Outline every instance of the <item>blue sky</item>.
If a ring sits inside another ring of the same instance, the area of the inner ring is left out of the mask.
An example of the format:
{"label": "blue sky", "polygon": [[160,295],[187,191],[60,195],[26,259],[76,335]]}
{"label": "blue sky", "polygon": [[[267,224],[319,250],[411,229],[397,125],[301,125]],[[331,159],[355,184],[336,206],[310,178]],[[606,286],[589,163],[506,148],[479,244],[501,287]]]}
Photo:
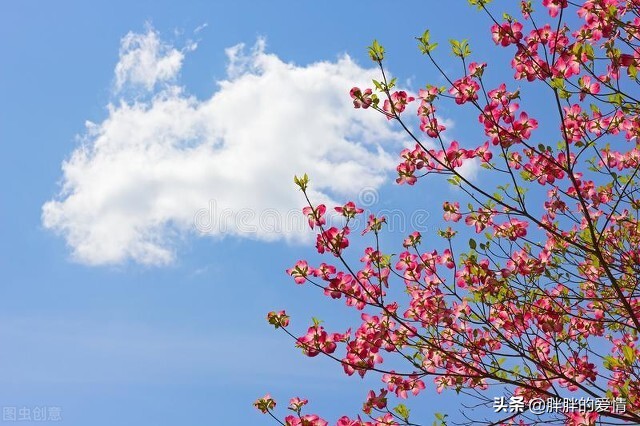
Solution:
{"label": "blue sky", "polygon": [[[413,38],[428,27],[443,46],[452,37],[479,40],[471,45],[490,56],[504,55],[490,43],[487,19],[461,1],[453,3],[408,1],[396,6],[386,2],[238,1],[39,2],[27,0],[0,5],[0,175],[2,181],[0,219],[0,405],[4,407],[60,407],[66,425],[242,425],[271,423],[250,406],[254,399],[270,391],[282,405],[296,394],[313,400],[310,408],[335,421],[339,414],[358,412],[367,385],[381,387],[377,382],[344,377],[340,367],[324,359],[305,359],[285,336],[270,329],[264,320],[267,311],[286,308],[301,333],[314,315],[338,325],[355,316],[305,288],[296,288],[283,271],[300,258],[314,257],[309,233],[293,219],[275,223],[301,207],[303,200],[291,182],[293,173],[310,173],[317,201],[340,202],[361,197],[363,188],[376,194],[370,209],[423,210],[427,235],[441,225],[439,205],[443,197],[457,197],[441,183],[409,189],[393,185],[394,162],[406,139],[379,115],[352,110],[347,90],[376,76],[365,48],[376,37],[387,47],[390,68],[404,87],[416,90],[426,82],[442,82],[418,52]],[[437,397],[431,389],[413,404],[428,424],[435,409],[460,406],[448,396]],[[466,136],[465,121],[476,118],[445,109],[440,112],[453,124],[454,137]],[[225,226],[194,227],[194,217],[216,217],[224,212],[230,219]],[[443,50],[444,67],[456,66]]]}

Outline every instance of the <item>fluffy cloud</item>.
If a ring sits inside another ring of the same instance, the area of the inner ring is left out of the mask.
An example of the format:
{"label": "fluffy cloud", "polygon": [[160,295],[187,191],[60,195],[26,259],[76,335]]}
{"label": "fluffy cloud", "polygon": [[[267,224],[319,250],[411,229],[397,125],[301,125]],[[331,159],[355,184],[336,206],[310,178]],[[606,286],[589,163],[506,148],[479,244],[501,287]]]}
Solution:
{"label": "fluffy cloud", "polygon": [[[297,220],[303,200],[291,181],[294,174],[309,173],[313,182],[313,197],[315,202],[332,202],[332,197],[355,196],[362,187],[379,188],[395,165],[397,151],[404,136],[374,112],[353,109],[347,92],[354,85],[368,85],[378,71],[361,67],[348,57],[301,66],[285,62],[273,54],[266,53],[264,41],[260,40],[250,49],[241,44],[228,49],[228,75],[208,99],[195,99],[180,85],[178,77],[187,49],[180,50],[162,41],[156,31],[150,28],[143,34],[129,34],[122,39],[120,60],[115,69],[116,98],[108,107],[108,116],[101,123],[88,123],[82,143],[62,165],[63,176],[60,194],[43,205],[42,219],[44,226],[59,233],[66,239],[76,260],[90,264],[111,264],[131,260],[146,264],[166,264],[175,258],[175,240],[195,232],[219,238],[227,236],[295,242],[310,237]],[[128,99],[125,88],[131,85],[147,94]]]}
{"label": "fluffy cloud", "polygon": [[[184,57],[184,53],[161,41],[157,32],[150,28],[144,35],[130,32],[121,40],[120,57],[115,69],[115,80],[116,90],[122,90],[128,83],[134,86],[140,86],[147,90],[152,90],[157,83],[174,80],[181,68]],[[190,45],[185,50],[192,50],[196,45]]]}

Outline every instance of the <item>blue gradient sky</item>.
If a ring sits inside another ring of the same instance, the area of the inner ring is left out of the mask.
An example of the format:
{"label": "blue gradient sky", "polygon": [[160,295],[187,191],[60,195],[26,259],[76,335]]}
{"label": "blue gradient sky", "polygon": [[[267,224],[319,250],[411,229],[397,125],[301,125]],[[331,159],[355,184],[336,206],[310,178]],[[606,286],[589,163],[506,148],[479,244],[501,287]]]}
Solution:
{"label": "blue gradient sky", "polygon": [[[112,92],[122,39],[127,33],[144,34],[151,26],[167,44],[184,48],[190,39],[199,43],[196,50],[185,52],[177,84],[196,99],[205,100],[221,88],[216,83],[227,78],[227,48],[244,42],[250,48],[260,37],[266,40],[266,52],[300,68],[323,60],[333,64],[345,53],[360,67],[370,68],[365,48],[375,37],[387,47],[390,69],[406,87],[416,90],[427,82],[442,83],[427,62],[419,55],[413,38],[429,27],[442,46],[450,38],[470,38],[476,51],[499,59],[505,54],[491,45],[487,20],[464,2],[387,2],[235,1],[41,1],[23,0],[0,4],[0,179],[6,183],[0,189],[0,406],[61,406],[64,425],[266,425],[271,423],[250,406],[256,398],[270,391],[283,407],[292,395],[310,398],[312,410],[334,420],[342,413],[357,413],[368,386],[382,387],[377,381],[344,376],[340,367],[325,359],[305,359],[285,335],[271,330],[264,319],[267,311],[286,308],[297,331],[304,331],[312,314],[338,326],[357,315],[327,301],[309,288],[296,288],[283,271],[300,258],[315,257],[312,246],[237,234],[207,238],[186,232],[171,240],[174,257],[164,264],[145,264],[127,256],[114,262],[90,262],[76,257],[64,234],[42,224],[43,204],[61,197],[60,186],[64,181],[61,165],[80,145],[78,136],[86,135],[85,121],[103,124],[108,117],[107,105],[121,99]],[[379,171],[378,201],[371,209],[402,207],[407,214],[420,207],[428,213],[427,236],[441,225],[440,200],[459,196],[439,182],[410,189],[393,185],[393,173]],[[450,395],[437,396],[432,387],[412,405],[429,425],[434,411],[460,406]],[[465,123],[475,117],[444,109],[441,114],[455,124],[454,137],[473,135]],[[339,201],[368,183],[347,182],[341,190],[322,193]],[[441,52],[445,67],[456,67],[448,53]],[[251,175],[252,170],[236,164],[239,175]],[[386,148],[394,157],[400,149],[396,142]],[[389,243],[397,243],[402,231],[389,236]],[[299,196],[292,184],[284,191]],[[261,189],[265,204],[271,199]],[[241,115],[244,110],[226,112]],[[245,124],[251,130],[251,116]]]}

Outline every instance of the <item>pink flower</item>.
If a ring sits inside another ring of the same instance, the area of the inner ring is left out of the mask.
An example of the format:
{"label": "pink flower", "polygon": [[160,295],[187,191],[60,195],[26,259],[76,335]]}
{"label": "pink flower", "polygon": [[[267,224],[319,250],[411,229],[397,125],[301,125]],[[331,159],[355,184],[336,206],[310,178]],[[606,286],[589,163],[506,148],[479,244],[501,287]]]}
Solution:
{"label": "pink flower", "polygon": [[304,207],[302,211],[304,215],[308,217],[308,222],[312,230],[316,226],[323,226],[326,222],[324,215],[326,211],[326,206],[323,204],[319,204],[315,209],[310,206]]}
{"label": "pink flower", "polygon": [[581,91],[579,97],[580,102],[584,99],[587,94],[598,94],[600,91],[600,84],[597,82],[591,83],[591,77],[587,76],[582,76],[578,81]]}
{"label": "pink flower", "polygon": [[490,143],[486,142],[481,146],[479,147],[474,150],[472,156],[475,157],[479,157],[483,163],[487,163],[492,159],[493,155],[489,150],[489,144]]}
{"label": "pink flower", "polygon": [[559,13],[560,9],[565,8],[569,5],[568,4],[567,0],[543,0],[543,6],[547,7],[550,16],[552,17],[556,17]]}
{"label": "pink flower", "polygon": [[555,62],[552,68],[552,72],[555,77],[561,77],[567,79],[571,77],[579,74],[580,70],[580,64],[574,55],[569,53],[563,53]]}
{"label": "pink flower", "polygon": [[598,420],[599,414],[598,412],[590,411],[584,411],[586,412],[578,411],[568,411],[563,413],[566,417],[566,426],[592,426],[596,425],[596,421]]}
{"label": "pink flower", "polygon": [[364,231],[363,229],[362,236],[371,231],[376,232],[377,232],[381,230],[383,222],[384,223],[386,223],[386,218],[384,217],[380,217],[378,218],[371,214],[368,220],[367,226]]}
{"label": "pink flower", "polygon": [[273,311],[269,312],[267,316],[268,322],[273,325],[276,329],[280,327],[287,327],[289,324],[289,317],[284,310],[277,312]]}
{"label": "pink flower", "polygon": [[522,31],[523,25],[517,22],[505,22],[499,25],[495,23],[491,29],[493,39],[496,44],[500,44],[504,47],[511,45],[509,44],[517,43],[521,40],[523,36]]}
{"label": "pink flower", "polygon": [[440,124],[438,120],[435,116],[431,117],[422,115],[420,117],[420,129],[424,132],[430,137],[437,138],[446,128],[444,125]]}
{"label": "pink flower", "polygon": [[321,353],[331,354],[335,351],[337,346],[335,342],[336,337],[340,337],[340,335],[334,334],[331,335],[325,331],[323,327],[319,325],[315,325],[309,328],[307,334],[297,339],[296,346],[302,349],[304,354],[310,357],[314,357]]}
{"label": "pink flower", "polygon": [[348,416],[343,416],[337,421],[336,426],[375,426],[374,423],[369,422],[365,422],[361,420],[360,416],[358,416],[356,420],[352,420],[347,417]]}
{"label": "pink flower", "polygon": [[420,89],[419,92],[419,98],[428,103],[430,103],[434,101],[438,96],[439,95],[439,91],[437,87],[433,86],[428,86],[427,89]]}
{"label": "pink flower", "polygon": [[406,238],[403,242],[403,246],[406,248],[414,246],[420,244],[421,238],[421,234],[417,231],[415,231]]}
{"label": "pink flower", "polygon": [[376,426],[396,426],[400,424],[394,419],[394,418],[392,414],[388,413],[383,416],[378,417],[375,419],[377,423],[376,422]]}
{"label": "pink flower", "polygon": [[485,62],[481,63],[471,62],[468,67],[469,72],[472,76],[477,77],[481,77],[487,65]]}
{"label": "pink flower", "polygon": [[397,167],[398,176],[399,176],[396,180],[397,184],[402,184],[406,183],[410,185],[414,185],[417,181],[417,179],[414,174],[416,168],[413,164],[408,162],[403,162],[405,163],[400,163]]}
{"label": "pink flower", "polygon": [[341,207],[335,207],[335,211],[341,214],[345,217],[351,219],[349,218],[354,218],[356,214],[361,214],[364,210],[355,206],[354,202],[350,201]]}
{"label": "pink flower", "polygon": [[328,422],[322,419],[318,416],[314,414],[310,414],[299,417],[292,415],[285,417],[285,426],[327,426]]}
{"label": "pink flower", "polygon": [[259,410],[263,413],[265,414],[276,406],[276,401],[271,398],[270,394],[266,394],[265,396],[255,401],[253,405]]}
{"label": "pink flower", "polygon": [[393,370],[388,374],[384,374],[381,380],[389,385],[387,387],[389,391],[394,391],[398,397],[405,399],[408,397],[407,392],[409,391],[414,395],[418,395],[425,387],[425,383],[416,376],[410,376],[406,379],[399,375],[395,374]]}
{"label": "pink flower", "polygon": [[449,221],[458,222],[462,218],[462,214],[459,213],[459,209],[460,207],[458,202],[451,203],[449,202],[444,202],[443,206],[444,214],[443,216],[445,221]]}
{"label": "pink flower", "polygon": [[308,263],[304,260],[299,260],[293,267],[286,270],[286,273],[294,277],[295,284],[302,284],[306,281],[306,277],[310,274],[313,274],[313,268],[309,267]]}
{"label": "pink flower", "polygon": [[479,233],[487,227],[485,226],[492,225],[492,213],[481,208],[475,213],[468,214],[465,220],[466,225],[475,226],[476,233]]}
{"label": "pink flower", "polygon": [[373,390],[370,390],[368,394],[367,399],[363,406],[363,412],[366,414],[370,414],[372,409],[374,407],[380,410],[384,409],[387,405],[387,399],[386,394],[387,396],[388,391],[384,389],[380,389],[380,392],[378,396]]}
{"label": "pink flower", "polygon": [[465,149],[460,148],[459,143],[453,140],[445,152],[446,164],[452,168],[456,168],[462,166],[464,160],[470,158],[473,154],[473,152]]}
{"label": "pink flower", "polygon": [[463,104],[469,101],[474,101],[478,99],[477,92],[480,88],[479,84],[469,76],[465,76],[453,82],[452,86],[449,90],[449,93],[453,95],[457,104]]}
{"label": "pink flower", "polygon": [[407,104],[415,100],[415,98],[407,95],[406,91],[396,91],[390,95],[391,103],[388,99],[384,101],[383,107],[383,111],[387,113],[387,118],[390,119],[397,115],[401,114],[405,109]]}
{"label": "pink flower", "polygon": [[329,265],[325,263],[321,263],[319,267],[314,270],[312,274],[317,277],[321,277],[324,280],[329,280],[330,276],[336,273],[336,269],[335,266]]}
{"label": "pink flower", "polygon": [[350,92],[350,95],[353,100],[354,108],[360,108],[367,109],[373,104],[376,99],[372,94],[372,90],[368,87],[363,93],[359,87],[353,87]]}
{"label": "pink flower", "polygon": [[336,256],[339,256],[344,249],[349,246],[349,241],[346,237],[350,231],[348,227],[344,227],[341,231],[334,227],[331,228],[317,235],[316,246],[318,253],[322,254],[327,250]]}
{"label": "pink flower", "polygon": [[299,413],[301,411],[302,407],[308,403],[308,399],[302,399],[298,397],[295,397],[290,400],[290,403],[288,409]]}
{"label": "pink flower", "polygon": [[528,222],[522,221],[514,218],[510,218],[508,222],[498,225],[494,224],[495,236],[507,237],[509,240],[514,241],[527,235],[527,228],[529,224]]}

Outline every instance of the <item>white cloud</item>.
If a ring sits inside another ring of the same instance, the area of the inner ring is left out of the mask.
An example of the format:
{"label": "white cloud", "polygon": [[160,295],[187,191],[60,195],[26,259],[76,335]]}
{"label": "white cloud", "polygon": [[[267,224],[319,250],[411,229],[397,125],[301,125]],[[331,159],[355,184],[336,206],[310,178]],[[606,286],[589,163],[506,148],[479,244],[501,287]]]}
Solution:
{"label": "white cloud", "polygon": [[140,34],[129,32],[121,41],[120,58],[115,70],[115,79],[116,90],[120,90],[128,85],[141,86],[147,90],[152,90],[157,83],[175,80],[181,68],[184,57],[184,53],[161,41],[158,33],[149,26],[145,34]]}
{"label": "white cloud", "polygon": [[193,33],[196,34],[202,31],[207,28],[209,24],[205,22],[197,27],[193,30]]}
{"label": "white cloud", "polygon": [[377,73],[376,69],[363,69],[346,55],[333,62],[319,62],[304,66],[284,62],[274,54],[265,53],[264,41],[260,40],[248,52],[242,44],[228,49],[228,76],[209,98],[200,100],[188,94],[177,80],[185,56],[181,51],[161,40],[157,32],[150,28],[145,34],[129,34],[123,38],[120,59],[115,71],[117,88],[131,84],[147,90],[149,95],[128,100],[124,95],[108,106],[108,115],[101,123],[88,123],[83,142],[62,165],[63,175],[61,191],[56,198],[44,204],[42,218],[44,226],[64,236],[76,260],[90,264],[120,263],[129,260],[147,264],[166,264],[175,258],[175,241],[195,231],[194,220],[196,216],[202,233],[215,237],[236,236],[262,240],[300,241],[309,237],[309,233],[287,221],[304,203],[301,193],[295,189],[292,180],[294,174],[308,173],[312,179],[313,197],[315,202],[331,202],[332,197],[354,196],[361,187],[379,187],[395,165],[397,152],[403,136],[377,113],[353,109],[348,92],[353,85],[368,86]]}

